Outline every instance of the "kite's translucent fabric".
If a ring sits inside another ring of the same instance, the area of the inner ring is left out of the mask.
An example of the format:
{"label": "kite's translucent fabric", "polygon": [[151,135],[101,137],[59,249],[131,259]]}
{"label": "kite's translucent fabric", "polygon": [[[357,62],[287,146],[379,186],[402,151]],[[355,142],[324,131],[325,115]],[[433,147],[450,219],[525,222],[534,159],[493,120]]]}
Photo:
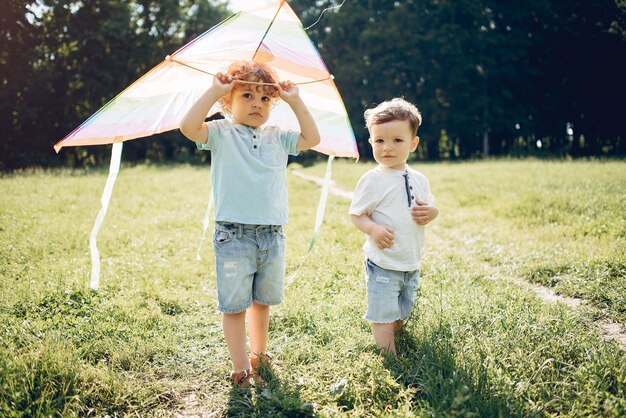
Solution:
{"label": "kite's translucent fabric", "polygon": [[[260,1],[258,7],[239,12],[225,20],[174,53],[126,89],[62,140],[54,146],[57,151],[66,146],[106,144],[120,142],[147,136],[179,128],[180,122],[187,111],[212,84],[212,74],[222,71],[235,60],[250,59],[267,63],[275,69],[280,79],[298,82],[301,96],[309,108],[319,128],[321,141],[315,150],[329,155],[358,158],[356,142],[340,95],[321,57],[303,29],[300,21],[288,4],[284,1]],[[281,101],[272,111],[268,124],[275,124],[285,128],[299,130],[297,120],[287,104]],[[210,111],[210,115],[219,111],[217,104]],[[307,84],[302,84],[316,80],[325,80]]]}

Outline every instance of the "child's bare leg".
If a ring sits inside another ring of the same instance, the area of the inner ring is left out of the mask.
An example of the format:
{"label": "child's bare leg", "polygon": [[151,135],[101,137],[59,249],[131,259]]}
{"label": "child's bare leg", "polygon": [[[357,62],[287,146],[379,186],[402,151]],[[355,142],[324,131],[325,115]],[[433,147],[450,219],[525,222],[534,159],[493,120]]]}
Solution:
{"label": "child's bare leg", "polygon": [[394,329],[393,328],[395,334],[396,333],[398,332],[404,327],[405,323],[403,320],[397,320],[393,323]]}
{"label": "child's bare leg", "polygon": [[390,324],[382,323],[371,323],[374,338],[379,348],[391,354],[396,355],[395,338],[395,322]]}
{"label": "child's bare leg", "polygon": [[233,367],[233,371],[238,372],[249,369],[250,365],[247,353],[246,346],[245,317],[245,312],[234,314],[223,314],[223,330]]}
{"label": "child's bare leg", "polygon": [[267,347],[270,312],[270,306],[253,302],[252,306],[248,310],[248,323],[250,339],[250,351],[253,356],[258,354],[267,353]]}

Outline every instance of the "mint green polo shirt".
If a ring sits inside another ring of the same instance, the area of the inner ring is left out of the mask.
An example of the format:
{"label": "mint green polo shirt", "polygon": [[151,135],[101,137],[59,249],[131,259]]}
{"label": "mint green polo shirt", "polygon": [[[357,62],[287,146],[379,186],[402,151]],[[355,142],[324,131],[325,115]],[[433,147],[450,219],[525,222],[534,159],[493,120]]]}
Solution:
{"label": "mint green polo shirt", "polygon": [[258,129],[234,123],[226,119],[207,122],[208,132],[208,140],[206,144],[196,143],[198,149],[211,151],[211,159],[213,194],[215,205],[215,220],[246,224],[269,225],[282,225],[288,223],[288,202],[286,172],[288,155],[299,155],[296,148],[300,132],[281,129],[275,126],[265,126]]}

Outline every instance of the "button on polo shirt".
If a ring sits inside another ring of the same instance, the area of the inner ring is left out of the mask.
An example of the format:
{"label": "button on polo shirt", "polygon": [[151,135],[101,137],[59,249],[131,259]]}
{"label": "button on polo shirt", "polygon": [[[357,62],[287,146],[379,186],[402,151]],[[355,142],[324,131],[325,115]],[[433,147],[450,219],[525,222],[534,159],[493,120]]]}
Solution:
{"label": "button on polo shirt", "polygon": [[196,143],[199,149],[211,151],[211,173],[215,206],[215,220],[252,224],[279,225],[286,224],[288,220],[286,168],[288,155],[297,155],[296,146],[300,133],[292,130],[283,130],[274,126],[254,128],[234,123],[226,119],[207,122],[208,138],[207,143]]}

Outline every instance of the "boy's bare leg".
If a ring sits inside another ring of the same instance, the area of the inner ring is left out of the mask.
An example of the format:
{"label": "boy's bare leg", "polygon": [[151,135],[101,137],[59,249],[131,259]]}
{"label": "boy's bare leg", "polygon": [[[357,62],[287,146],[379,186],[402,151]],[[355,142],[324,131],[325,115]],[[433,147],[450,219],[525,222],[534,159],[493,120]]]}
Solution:
{"label": "boy's bare leg", "polygon": [[394,325],[394,333],[396,333],[398,332],[404,327],[405,323],[403,320],[396,320],[393,325]]}
{"label": "boy's bare leg", "polygon": [[234,314],[223,314],[223,330],[233,367],[233,371],[238,372],[249,369],[250,365],[247,353],[246,346],[245,317],[245,312]]}
{"label": "boy's bare leg", "polygon": [[252,306],[248,309],[248,324],[250,339],[250,349],[251,355],[263,354],[267,352],[267,346],[269,325],[270,313],[270,306],[253,302]]}
{"label": "boy's bare leg", "polygon": [[383,350],[388,352],[389,354],[396,355],[395,338],[395,332],[396,322],[387,324],[385,323],[371,323],[374,338],[379,348]]}

